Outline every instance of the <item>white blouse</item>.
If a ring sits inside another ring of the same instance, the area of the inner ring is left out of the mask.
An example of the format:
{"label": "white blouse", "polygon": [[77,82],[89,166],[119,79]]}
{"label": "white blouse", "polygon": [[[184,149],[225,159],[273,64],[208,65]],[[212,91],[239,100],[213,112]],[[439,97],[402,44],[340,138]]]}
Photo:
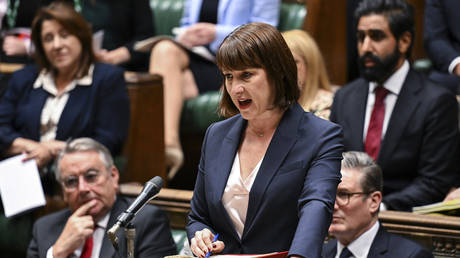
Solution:
{"label": "white blouse", "polygon": [[248,207],[249,195],[252,186],[257,175],[262,162],[263,158],[260,160],[254,169],[244,181],[241,177],[241,172],[238,152],[235,156],[234,162],[228,179],[222,199],[222,203],[224,206],[237,232],[239,237],[241,238],[243,231]]}
{"label": "white blouse", "polygon": [[69,83],[61,94],[58,94],[53,75],[45,70],[41,71],[39,75],[34,83],[33,87],[38,88],[42,87],[49,94],[41,113],[40,132],[40,142],[54,140],[56,136],[58,122],[59,122],[61,115],[68,101],[69,96],[69,92],[73,90],[77,86],[91,86],[92,82],[92,77],[94,65],[90,65],[88,74],[80,79],[74,80]]}

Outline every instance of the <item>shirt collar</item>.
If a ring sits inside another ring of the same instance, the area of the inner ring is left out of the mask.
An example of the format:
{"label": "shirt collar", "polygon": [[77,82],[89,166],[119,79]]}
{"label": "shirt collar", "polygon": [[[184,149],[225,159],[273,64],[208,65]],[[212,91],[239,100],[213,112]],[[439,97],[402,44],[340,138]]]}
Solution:
{"label": "shirt collar", "polygon": [[[366,257],[369,252],[370,248],[379,229],[379,222],[377,221],[372,227],[362,234],[348,245],[347,248],[353,253],[354,257],[360,258],[361,257]],[[342,253],[340,252],[346,247],[343,245],[338,241],[337,242],[337,254],[338,254]]]}
{"label": "shirt collar", "polygon": [[105,230],[107,227],[108,222],[110,217],[110,213],[112,212],[108,212],[103,218],[96,223],[97,225],[97,227],[102,228]]}
{"label": "shirt collar", "polygon": [[[405,60],[402,66],[395,72],[383,83],[383,87],[392,93],[392,94],[399,95],[400,92],[406,77],[409,71],[410,66],[409,65],[409,61]],[[369,87],[370,92],[374,92],[374,90],[377,86],[377,82],[371,82],[369,83],[370,89]]]}
{"label": "shirt collar", "polygon": [[[54,79],[54,77],[51,72],[44,69],[43,69],[35,81],[32,88],[36,89],[41,87],[48,92],[56,96],[57,95],[57,91]],[[73,89],[78,85],[79,86],[91,86],[92,82],[93,73],[94,67],[93,63],[89,68],[88,73],[87,75],[79,79],[76,79],[69,83],[66,87],[64,91],[67,92]]]}

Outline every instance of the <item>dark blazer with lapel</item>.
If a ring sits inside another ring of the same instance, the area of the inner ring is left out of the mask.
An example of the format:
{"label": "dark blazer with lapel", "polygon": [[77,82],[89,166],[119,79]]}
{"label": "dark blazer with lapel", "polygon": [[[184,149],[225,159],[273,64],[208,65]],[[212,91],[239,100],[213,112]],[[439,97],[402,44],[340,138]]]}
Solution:
{"label": "dark blazer with lapel", "polygon": [[[383,200],[391,209],[402,210],[409,210],[413,207],[441,201],[447,192],[457,179],[457,173],[459,159],[456,155],[458,136],[458,105],[454,96],[445,89],[430,82],[422,75],[410,69],[402,87],[390,119],[386,133],[382,142],[377,162],[382,169],[384,181]],[[345,146],[345,151],[364,151],[363,133],[366,105],[369,87],[367,81],[361,78],[345,86],[335,94],[330,119],[343,127]]]}
{"label": "dark blazer with lapel", "polygon": [[[114,155],[119,153],[127,136],[129,124],[129,100],[122,69],[107,64],[98,63],[94,65],[92,86],[78,86],[69,93],[69,98],[58,123],[55,139],[65,141],[70,138],[90,137],[105,145]],[[31,65],[13,74],[9,82],[8,88],[0,103],[0,152],[4,151],[9,148],[14,139],[20,137],[40,141],[40,126],[41,112],[49,94],[42,87],[34,89],[33,85],[38,75],[38,71],[36,65]]]}
{"label": "dark blazer with lapel", "polygon": [[[395,234],[388,233],[384,227],[381,224],[376,236],[373,241],[368,254],[367,258],[396,258],[394,257],[403,258],[431,258],[434,256],[430,252],[419,244]],[[337,252],[337,240],[333,239],[324,245],[323,252],[323,258],[334,258]]]}
{"label": "dark blazer with lapel", "polygon": [[219,239],[225,243],[224,253],[264,253],[289,250],[290,254],[299,254],[306,257],[319,257],[322,244],[331,220],[337,185],[340,180],[340,163],[343,146],[340,127],[304,111],[299,105],[295,104],[286,111],[270,143],[250,192],[246,221],[240,240],[222,203],[222,197],[241,138],[247,123],[239,114],[229,119],[213,124],[208,129],[203,144],[200,164],[187,229],[189,239],[193,238],[195,232],[207,228],[216,233],[220,233]]}
{"label": "dark blazer with lapel", "polygon": [[424,26],[424,40],[427,52],[427,53],[437,69],[445,73],[448,71],[448,67],[453,60],[455,58],[460,56],[460,17],[458,14],[458,10],[460,10],[460,1],[456,0],[426,0]]}
{"label": "dark blazer with lapel", "polygon": [[448,88],[456,94],[460,94],[460,77],[452,74],[448,73],[448,68],[450,64],[456,57],[460,57],[460,17],[458,14],[458,10],[460,10],[460,1],[456,0],[426,0],[424,26],[424,41],[426,50],[435,68],[430,72],[430,79],[440,83],[440,85]]}
{"label": "dark blazer with lapel", "polygon": [[[176,254],[176,248],[170,232],[168,217],[160,209],[153,205],[146,205],[136,216],[133,222],[136,232],[134,257],[161,257]],[[68,219],[71,215],[69,208],[61,211],[45,216],[36,221],[33,230],[33,237],[29,245],[27,253],[27,257],[38,257],[45,258],[48,250],[58,239]],[[126,240],[124,230],[120,229],[117,235],[119,239],[119,251],[117,254],[108,237],[104,237],[99,257],[126,257]],[[127,209],[132,200],[119,196],[118,197],[112,208],[107,226],[106,231],[110,229],[115,223],[118,216]]]}

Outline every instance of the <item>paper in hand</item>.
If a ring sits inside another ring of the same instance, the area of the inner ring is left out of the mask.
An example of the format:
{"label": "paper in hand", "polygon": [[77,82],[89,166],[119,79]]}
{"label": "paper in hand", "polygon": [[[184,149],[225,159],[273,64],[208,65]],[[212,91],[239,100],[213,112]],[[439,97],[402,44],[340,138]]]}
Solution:
{"label": "paper in hand", "polygon": [[30,160],[23,163],[24,155],[21,154],[10,158],[0,162],[0,192],[6,218],[37,207],[45,205],[46,203],[41,183],[39,174],[35,160]]}

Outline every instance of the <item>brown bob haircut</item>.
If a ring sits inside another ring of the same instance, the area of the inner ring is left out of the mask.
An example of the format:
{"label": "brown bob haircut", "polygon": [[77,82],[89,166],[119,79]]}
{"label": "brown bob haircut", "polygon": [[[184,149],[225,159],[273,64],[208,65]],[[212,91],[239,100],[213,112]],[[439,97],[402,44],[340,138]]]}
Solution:
{"label": "brown bob haircut", "polygon": [[79,67],[76,74],[76,78],[80,78],[88,74],[89,67],[95,60],[95,56],[93,52],[92,41],[92,32],[91,27],[87,21],[78,13],[75,10],[71,4],[57,1],[50,4],[49,6],[41,8],[37,13],[33,21],[32,26],[31,39],[36,48],[34,58],[40,69],[45,69],[57,75],[57,70],[52,65],[47,58],[43,47],[41,35],[43,22],[49,20],[55,20],[70,34],[76,36],[82,45],[82,51],[79,62]]}
{"label": "brown bob haircut", "polygon": [[[283,110],[296,103],[299,96],[299,89],[297,85],[297,68],[291,52],[279,31],[274,27],[268,24],[262,23],[250,23],[241,26],[236,29],[227,36],[222,43],[217,53],[216,60],[218,66],[221,71],[242,70],[250,68],[261,68],[265,70],[270,84],[273,88],[275,97],[273,105]],[[222,98],[219,107],[219,113],[225,117],[229,117],[240,112],[232,101],[230,96],[225,88],[222,91]]]}

